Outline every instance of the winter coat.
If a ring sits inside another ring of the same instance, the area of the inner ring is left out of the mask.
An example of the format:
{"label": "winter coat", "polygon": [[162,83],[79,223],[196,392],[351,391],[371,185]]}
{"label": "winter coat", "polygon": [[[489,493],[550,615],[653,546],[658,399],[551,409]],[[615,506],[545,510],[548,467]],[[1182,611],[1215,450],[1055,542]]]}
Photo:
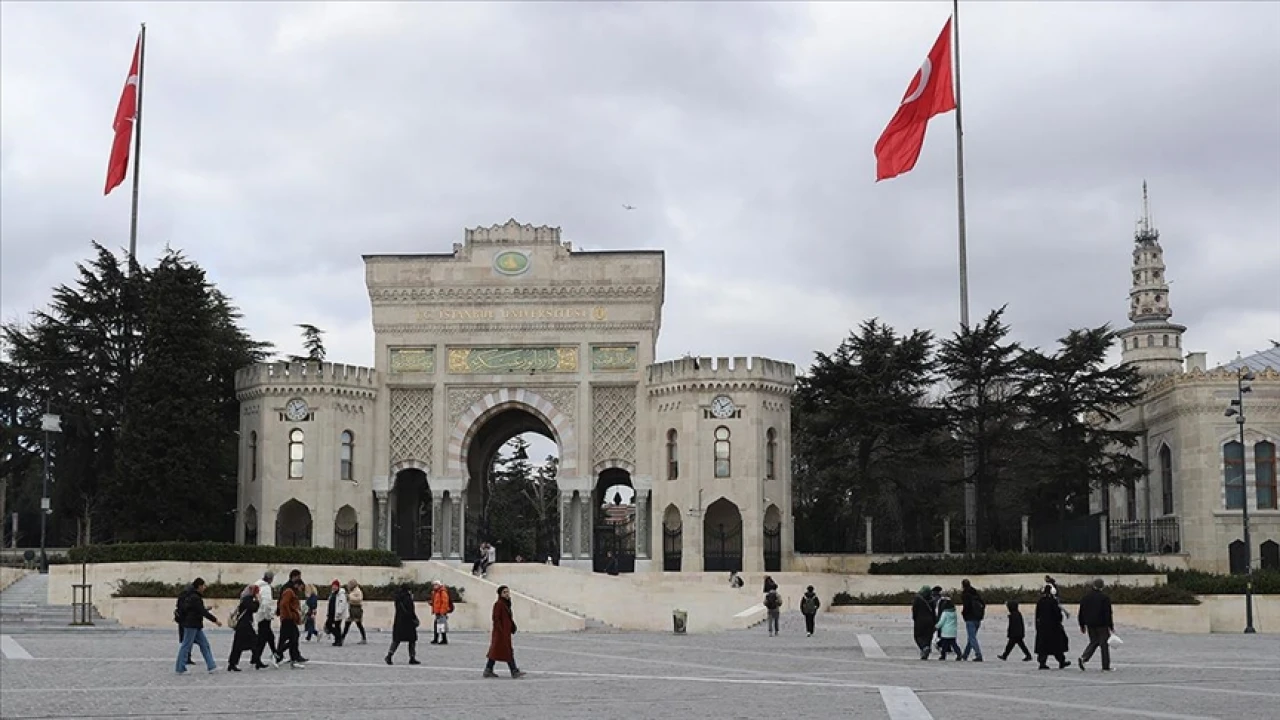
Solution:
{"label": "winter coat", "polygon": [[212,622],[217,622],[216,618],[204,605],[203,596],[193,589],[186,594],[183,607],[181,624],[183,628],[194,628],[199,629],[203,628],[203,621],[207,619]]}
{"label": "winter coat", "polygon": [[1008,621],[1007,638],[1011,640],[1020,640],[1025,638],[1026,633],[1024,619],[1020,611],[1010,611]]}
{"label": "winter coat", "polygon": [[255,646],[257,637],[255,616],[260,607],[260,603],[257,597],[250,595],[241,598],[237,608],[238,618],[234,626],[233,647],[249,649]]}
{"label": "winter coat", "polygon": [[358,607],[363,605],[363,591],[361,587],[357,585],[347,595],[349,603],[349,606],[354,606]]}
{"label": "winter coat", "polygon": [[1082,600],[1080,604],[1077,617],[1080,628],[1103,628],[1114,629],[1112,606],[1110,598],[1100,590],[1095,588],[1089,591]]}
{"label": "winter coat", "polygon": [[820,600],[814,592],[806,592],[801,601],[801,612],[805,615],[816,615],[821,605]]}
{"label": "winter coat", "polygon": [[913,633],[918,644],[927,646],[933,635],[937,626],[938,618],[930,597],[917,594],[913,600],[912,609]]}
{"label": "winter coat", "polygon": [[1062,614],[1057,601],[1051,596],[1041,596],[1037,603],[1035,611],[1035,620],[1036,636],[1034,644],[1035,654],[1043,656],[1052,656],[1066,653],[1069,649],[1069,641],[1063,626]]}
{"label": "winter coat", "polygon": [[300,625],[303,620],[303,616],[301,607],[301,603],[294,588],[290,586],[285,586],[280,595],[277,605],[277,613],[281,619],[281,622],[290,622],[296,625]]}
{"label": "winter coat", "polygon": [[517,629],[513,619],[512,611],[508,601],[498,598],[493,607],[492,614],[492,624],[491,643],[487,655],[488,659],[497,662],[513,662],[514,656],[512,637]]}
{"label": "winter coat", "polygon": [[448,615],[454,611],[454,605],[449,592],[448,588],[442,585],[438,585],[433,591],[431,602],[432,613],[437,616]]}
{"label": "winter coat", "polygon": [[392,632],[392,640],[398,642],[417,642],[418,638],[417,630],[419,623],[412,595],[410,591],[402,588],[396,592],[394,603],[395,611]]}
{"label": "winter coat", "polygon": [[950,606],[942,610],[935,627],[939,631],[940,637],[945,638],[953,639],[957,637],[958,620],[954,606]]}
{"label": "winter coat", "polygon": [[970,587],[962,591],[962,617],[967,622],[981,622],[985,616],[985,604],[982,600],[980,595],[976,589]]}
{"label": "winter coat", "polygon": [[259,597],[258,595],[259,606],[254,616],[255,624],[272,620],[275,605],[270,584],[264,580],[260,580],[254,584],[259,587]]}
{"label": "winter coat", "polygon": [[327,619],[327,625],[340,624],[345,622],[349,616],[349,605],[345,589],[340,588],[335,592],[331,592],[328,600]]}
{"label": "winter coat", "polygon": [[778,587],[777,583],[770,578],[769,578],[764,581],[763,588],[763,592],[767,594],[768,593],[777,589]]}

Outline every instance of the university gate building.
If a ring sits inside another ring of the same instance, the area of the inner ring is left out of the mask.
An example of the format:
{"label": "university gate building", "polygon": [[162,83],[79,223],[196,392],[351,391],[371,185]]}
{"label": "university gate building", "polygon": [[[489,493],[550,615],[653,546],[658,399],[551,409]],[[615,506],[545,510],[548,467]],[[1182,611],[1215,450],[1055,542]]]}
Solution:
{"label": "university gate building", "polygon": [[[664,254],[660,251],[574,251],[556,228],[511,222],[472,230],[449,253],[364,256],[375,337],[374,368],[328,363],[265,363],[243,368],[235,378],[241,413],[237,542],[392,549],[406,559],[473,560],[486,533],[482,490],[499,447],[516,435],[534,431],[557,444],[560,529],[555,552],[561,565],[601,569],[606,552],[614,552],[623,571],[778,571],[792,558],[790,400],[795,381],[794,365],[768,359],[688,357],[657,363],[655,356],[664,300]],[[609,489],[630,487],[629,498]]]}

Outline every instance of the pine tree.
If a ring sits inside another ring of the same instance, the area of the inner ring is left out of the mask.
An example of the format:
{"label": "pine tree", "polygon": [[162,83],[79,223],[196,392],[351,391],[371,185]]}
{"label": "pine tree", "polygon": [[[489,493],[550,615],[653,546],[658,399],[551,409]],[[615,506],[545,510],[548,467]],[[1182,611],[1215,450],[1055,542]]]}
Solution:
{"label": "pine tree", "polygon": [[303,342],[303,347],[307,355],[289,355],[289,362],[324,362],[326,357],[326,351],[323,341],[324,331],[313,325],[307,324],[300,324],[296,326],[302,330]]}

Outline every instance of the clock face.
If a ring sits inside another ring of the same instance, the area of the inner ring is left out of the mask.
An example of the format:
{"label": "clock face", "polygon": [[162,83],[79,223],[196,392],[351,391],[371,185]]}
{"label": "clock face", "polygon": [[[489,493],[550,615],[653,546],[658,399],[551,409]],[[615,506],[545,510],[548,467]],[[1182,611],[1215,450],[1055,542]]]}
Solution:
{"label": "clock face", "polygon": [[736,407],[732,400],[726,395],[719,395],[712,400],[711,407],[711,411],[714,416],[722,419],[730,416],[735,412]]}
{"label": "clock face", "polygon": [[285,414],[286,418],[292,421],[299,421],[307,417],[309,413],[309,408],[305,400],[298,398],[289,400],[285,407]]}

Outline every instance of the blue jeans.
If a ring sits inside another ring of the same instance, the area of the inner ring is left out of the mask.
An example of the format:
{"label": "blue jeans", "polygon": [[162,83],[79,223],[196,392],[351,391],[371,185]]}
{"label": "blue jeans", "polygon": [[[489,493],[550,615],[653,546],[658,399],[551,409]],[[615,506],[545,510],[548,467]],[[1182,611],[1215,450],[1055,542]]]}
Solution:
{"label": "blue jeans", "polygon": [[180,675],[186,671],[185,661],[195,643],[199,646],[207,667],[211,671],[215,669],[216,665],[209,642],[202,628],[184,627],[183,632],[183,640],[178,653],[175,669]]}
{"label": "blue jeans", "polygon": [[965,625],[967,637],[967,642],[964,650],[963,657],[967,659],[971,649],[976,658],[982,658],[982,652],[977,637],[977,633],[981,626],[981,621],[965,621]]}

